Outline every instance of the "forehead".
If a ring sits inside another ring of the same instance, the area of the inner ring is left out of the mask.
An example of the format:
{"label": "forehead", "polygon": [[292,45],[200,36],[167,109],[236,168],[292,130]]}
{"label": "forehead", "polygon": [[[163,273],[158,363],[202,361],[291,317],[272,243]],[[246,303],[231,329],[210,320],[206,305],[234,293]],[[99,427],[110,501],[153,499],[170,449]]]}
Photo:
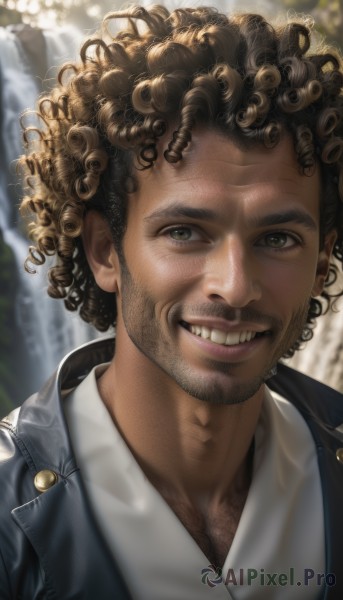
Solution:
{"label": "forehead", "polygon": [[168,135],[160,142],[158,159],[152,168],[138,173],[138,189],[134,196],[140,199],[140,208],[135,202],[135,209],[150,211],[155,206],[171,202],[199,204],[218,204],[229,206],[234,204],[236,200],[249,206],[266,210],[268,204],[273,202],[274,208],[288,202],[299,203],[318,216],[319,210],[320,179],[318,166],[311,176],[302,174],[296,158],[292,140],[290,136],[285,135],[272,150],[256,144],[245,147],[219,132],[209,129],[197,129],[192,136],[192,140],[179,163],[169,164],[164,158],[163,153],[167,146],[169,139]]}

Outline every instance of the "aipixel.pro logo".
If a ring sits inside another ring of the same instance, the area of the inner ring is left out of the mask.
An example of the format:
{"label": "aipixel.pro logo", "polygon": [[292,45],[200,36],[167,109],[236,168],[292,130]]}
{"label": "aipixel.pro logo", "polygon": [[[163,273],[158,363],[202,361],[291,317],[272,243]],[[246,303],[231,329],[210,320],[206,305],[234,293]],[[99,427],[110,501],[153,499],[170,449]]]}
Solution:
{"label": "aipixel.pro logo", "polygon": [[202,583],[207,585],[212,588],[223,582],[222,575],[222,569],[212,564],[211,564],[206,568],[202,569],[201,573],[202,577]]}

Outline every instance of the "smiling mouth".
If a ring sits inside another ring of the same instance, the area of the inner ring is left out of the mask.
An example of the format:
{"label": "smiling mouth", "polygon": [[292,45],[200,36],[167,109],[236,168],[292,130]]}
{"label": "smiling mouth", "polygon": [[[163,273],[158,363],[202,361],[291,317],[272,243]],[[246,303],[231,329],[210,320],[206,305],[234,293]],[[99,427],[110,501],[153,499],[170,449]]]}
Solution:
{"label": "smiling mouth", "polygon": [[249,342],[252,340],[269,334],[269,331],[260,332],[248,330],[243,330],[239,332],[225,332],[221,330],[198,325],[193,325],[189,324],[184,321],[180,321],[181,326],[193,334],[197,336],[210,341],[216,344],[227,346],[231,346]]}

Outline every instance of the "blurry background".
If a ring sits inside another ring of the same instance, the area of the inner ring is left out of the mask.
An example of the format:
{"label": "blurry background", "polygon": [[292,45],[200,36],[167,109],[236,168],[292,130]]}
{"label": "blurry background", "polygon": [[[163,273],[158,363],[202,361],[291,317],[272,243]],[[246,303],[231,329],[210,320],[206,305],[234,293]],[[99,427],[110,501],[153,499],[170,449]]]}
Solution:
{"label": "blurry background", "polygon": [[[31,393],[36,390],[53,371],[63,355],[81,343],[98,336],[94,329],[85,325],[76,314],[67,312],[62,302],[48,298],[46,292],[46,269],[40,269],[38,275],[28,275],[23,268],[28,243],[18,213],[21,191],[15,172],[15,161],[22,151],[19,115],[27,108],[34,108],[37,97],[52,85],[59,65],[75,57],[83,37],[96,29],[102,17],[107,11],[122,8],[122,2],[78,0],[0,0],[0,417],[19,404]],[[343,8],[341,0],[212,0],[199,2],[171,0],[165,3],[169,8],[200,4],[214,5],[222,12],[250,10],[274,18],[286,11],[311,14],[315,20],[318,37],[325,35],[328,42],[343,49]],[[319,320],[313,340],[289,363],[343,392],[343,302],[339,301],[337,306],[342,308],[341,312],[331,313]],[[140,2],[146,6],[154,2]]]}

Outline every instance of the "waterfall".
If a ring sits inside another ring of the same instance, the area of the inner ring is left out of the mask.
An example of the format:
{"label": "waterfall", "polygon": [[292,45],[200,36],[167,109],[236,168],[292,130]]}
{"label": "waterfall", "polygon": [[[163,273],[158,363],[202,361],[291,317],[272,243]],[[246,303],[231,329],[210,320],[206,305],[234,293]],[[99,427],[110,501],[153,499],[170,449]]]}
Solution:
{"label": "waterfall", "polygon": [[[26,273],[23,266],[27,254],[28,242],[20,228],[18,213],[21,191],[16,174],[15,161],[23,151],[19,116],[26,108],[34,108],[45,78],[51,79],[54,75],[53,67],[73,57],[81,39],[80,33],[73,28],[50,31],[33,30],[25,26],[0,29],[0,204],[0,232],[2,240],[11,251],[16,270],[11,279],[15,281],[15,293],[8,309],[15,322],[10,323],[10,340],[0,339],[0,363],[6,366],[6,381],[12,382],[0,387],[0,411],[3,415],[5,410],[22,402],[28,394],[36,390],[53,371],[64,354],[76,346],[96,336],[96,331],[82,322],[78,315],[66,311],[62,302],[49,298],[46,292],[48,265],[41,268],[35,276]],[[0,299],[9,298],[9,292],[0,273]]]}

